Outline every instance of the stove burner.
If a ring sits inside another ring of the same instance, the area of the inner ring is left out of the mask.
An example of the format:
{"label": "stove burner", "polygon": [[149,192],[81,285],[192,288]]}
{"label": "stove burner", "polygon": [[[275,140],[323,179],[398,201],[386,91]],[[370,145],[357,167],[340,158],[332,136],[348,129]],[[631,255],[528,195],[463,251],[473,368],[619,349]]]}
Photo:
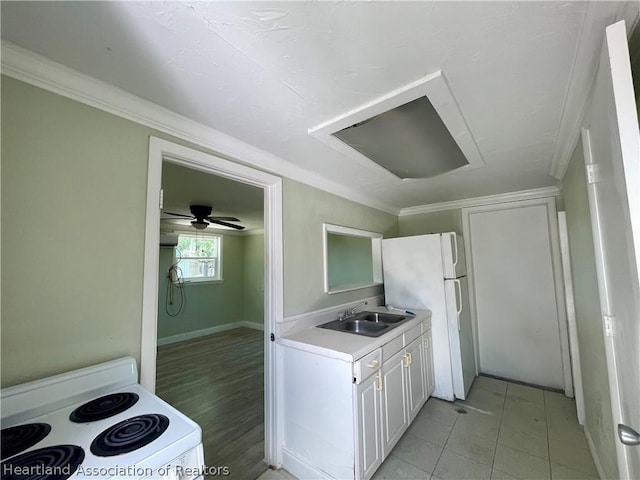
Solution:
{"label": "stove burner", "polygon": [[103,396],[86,403],[77,408],[70,414],[69,418],[72,422],[81,423],[96,421],[108,418],[118,414],[126,410],[135,404],[139,398],[137,394],[129,392],[121,392]]}
{"label": "stove burner", "polygon": [[1,430],[0,451],[0,459],[5,459],[23,451],[35,445],[47,436],[51,430],[51,425],[44,423],[30,423],[6,428]]}
{"label": "stove burner", "polygon": [[107,457],[114,456],[130,452],[138,449],[148,444],[156,439],[168,428],[169,420],[166,416],[158,414],[147,414],[130,418],[116,424],[99,434],[93,441],[90,448],[91,452],[98,456]]}
{"label": "stove burner", "polygon": [[35,450],[24,453],[6,461],[0,465],[0,480],[63,480],[67,479],[73,475],[83,461],[85,456],[83,449],[81,447],[73,445],[56,445]]}

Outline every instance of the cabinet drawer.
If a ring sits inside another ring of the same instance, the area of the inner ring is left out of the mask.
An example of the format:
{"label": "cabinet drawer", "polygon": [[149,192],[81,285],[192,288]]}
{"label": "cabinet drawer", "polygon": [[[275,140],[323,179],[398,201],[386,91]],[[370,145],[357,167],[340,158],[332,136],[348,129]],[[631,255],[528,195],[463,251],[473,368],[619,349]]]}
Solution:
{"label": "cabinet drawer", "polygon": [[399,351],[403,348],[404,344],[403,343],[403,336],[399,334],[399,336],[382,346],[382,357],[385,362],[388,360]]}
{"label": "cabinet drawer", "polygon": [[404,333],[404,346],[406,346],[410,344],[413,340],[419,337],[422,333],[422,325],[417,325]]}
{"label": "cabinet drawer", "polygon": [[355,383],[358,384],[370,376],[382,366],[382,349],[377,349],[363,357],[354,363],[354,373]]}

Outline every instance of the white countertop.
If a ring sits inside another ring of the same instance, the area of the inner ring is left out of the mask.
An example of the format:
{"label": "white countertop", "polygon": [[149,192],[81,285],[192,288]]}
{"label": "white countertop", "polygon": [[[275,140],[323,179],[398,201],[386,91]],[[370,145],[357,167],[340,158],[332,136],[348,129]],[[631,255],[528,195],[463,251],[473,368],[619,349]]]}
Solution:
{"label": "white countertop", "polygon": [[[401,325],[378,337],[371,337],[321,328],[316,326],[282,337],[277,340],[279,344],[285,346],[318,354],[326,357],[339,359],[349,362],[353,362],[397,337],[422,322],[431,318],[431,312],[427,310],[411,310],[417,315]],[[383,307],[366,308],[366,311],[400,314],[402,312],[390,311]]]}

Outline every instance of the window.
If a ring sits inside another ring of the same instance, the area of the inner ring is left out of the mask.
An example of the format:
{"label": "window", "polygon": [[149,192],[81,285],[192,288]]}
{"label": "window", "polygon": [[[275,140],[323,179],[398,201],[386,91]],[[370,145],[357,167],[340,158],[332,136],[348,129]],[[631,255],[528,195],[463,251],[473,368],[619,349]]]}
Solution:
{"label": "window", "polygon": [[183,278],[185,282],[222,281],[222,236],[217,235],[189,234],[179,234],[178,243],[176,250],[177,264],[181,270]]}

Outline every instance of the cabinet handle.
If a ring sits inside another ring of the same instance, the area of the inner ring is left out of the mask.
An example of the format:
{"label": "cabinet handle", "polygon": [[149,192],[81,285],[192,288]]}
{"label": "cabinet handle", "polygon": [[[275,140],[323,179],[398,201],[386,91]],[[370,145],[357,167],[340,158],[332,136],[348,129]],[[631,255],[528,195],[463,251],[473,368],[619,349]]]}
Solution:
{"label": "cabinet handle", "polygon": [[383,381],[382,376],[381,374],[377,374],[376,377],[378,385],[377,386],[377,390],[379,391],[383,390]]}
{"label": "cabinet handle", "polygon": [[412,353],[410,352],[407,353],[408,357],[408,364],[411,365],[412,363]]}
{"label": "cabinet handle", "polygon": [[404,356],[404,365],[402,365],[406,368],[408,368],[410,364],[409,359],[410,354],[409,353],[405,353]]}
{"label": "cabinet handle", "polygon": [[373,359],[372,361],[367,364],[368,367],[373,368],[377,367],[379,365],[379,361],[377,359]]}

